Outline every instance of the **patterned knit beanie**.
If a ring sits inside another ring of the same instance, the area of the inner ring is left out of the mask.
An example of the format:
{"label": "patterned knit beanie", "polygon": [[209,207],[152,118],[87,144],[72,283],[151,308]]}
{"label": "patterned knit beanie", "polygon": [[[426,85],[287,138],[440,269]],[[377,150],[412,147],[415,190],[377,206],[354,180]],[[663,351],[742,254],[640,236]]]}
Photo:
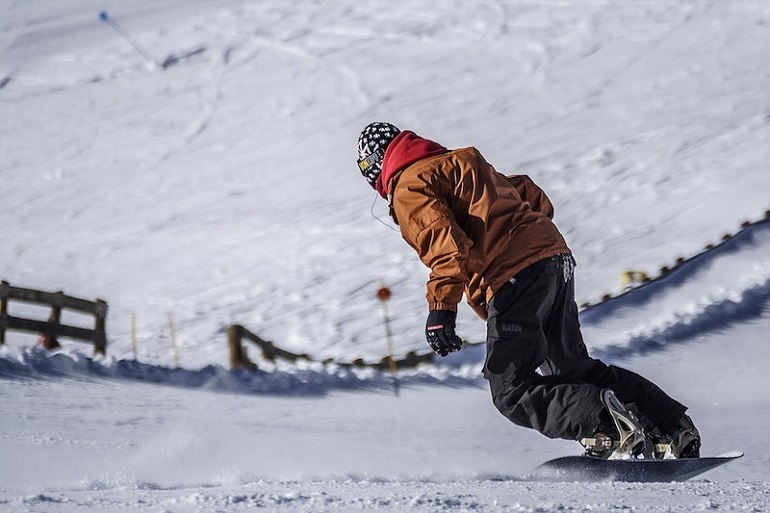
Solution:
{"label": "patterned knit beanie", "polygon": [[375,122],[366,126],[360,134],[358,142],[358,166],[362,174],[372,187],[375,188],[377,179],[382,170],[382,162],[387,148],[390,143],[401,131],[395,126],[391,124],[383,122]]}

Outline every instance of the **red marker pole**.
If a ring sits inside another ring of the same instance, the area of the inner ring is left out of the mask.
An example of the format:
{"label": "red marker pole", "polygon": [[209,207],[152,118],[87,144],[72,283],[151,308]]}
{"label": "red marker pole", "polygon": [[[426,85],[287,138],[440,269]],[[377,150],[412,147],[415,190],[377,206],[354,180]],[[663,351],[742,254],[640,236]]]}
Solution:
{"label": "red marker pole", "polygon": [[383,286],[377,291],[377,297],[382,301],[388,348],[388,359],[389,369],[393,378],[394,391],[394,395],[398,397],[399,393],[399,383],[397,375],[397,366],[394,357],[394,351],[392,339],[392,333],[387,306],[387,302],[391,296],[391,292],[387,287]]}

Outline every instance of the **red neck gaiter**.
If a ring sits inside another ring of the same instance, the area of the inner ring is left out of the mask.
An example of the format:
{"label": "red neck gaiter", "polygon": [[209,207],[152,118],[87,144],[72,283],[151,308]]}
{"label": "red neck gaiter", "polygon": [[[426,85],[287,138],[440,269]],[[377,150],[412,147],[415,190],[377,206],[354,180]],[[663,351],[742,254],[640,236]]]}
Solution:
{"label": "red neck gaiter", "polygon": [[376,190],[383,198],[387,197],[388,192],[387,188],[389,180],[399,171],[420,160],[448,152],[448,149],[435,142],[421,137],[410,131],[403,131],[396,136],[388,146],[382,164],[382,170],[376,181]]}

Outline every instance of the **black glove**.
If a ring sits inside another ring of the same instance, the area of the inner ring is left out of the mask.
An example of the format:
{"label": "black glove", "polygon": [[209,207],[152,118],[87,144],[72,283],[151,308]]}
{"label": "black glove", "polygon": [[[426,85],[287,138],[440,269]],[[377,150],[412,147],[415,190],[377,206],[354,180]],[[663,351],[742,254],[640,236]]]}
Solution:
{"label": "black glove", "polygon": [[462,340],[455,333],[456,312],[445,310],[435,310],[429,312],[426,325],[426,338],[428,343],[435,353],[443,357],[452,352],[461,350]]}

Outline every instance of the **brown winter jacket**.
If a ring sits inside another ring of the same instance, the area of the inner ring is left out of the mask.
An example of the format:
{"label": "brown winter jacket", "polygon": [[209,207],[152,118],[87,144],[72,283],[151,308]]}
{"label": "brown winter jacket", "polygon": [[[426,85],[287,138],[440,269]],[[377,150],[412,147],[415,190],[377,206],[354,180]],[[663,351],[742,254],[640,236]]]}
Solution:
{"label": "brown winter jacket", "polygon": [[[570,251],[560,233],[552,221],[553,207],[546,194],[525,175],[504,176],[496,171],[474,147],[450,151],[409,131],[402,133],[389,145],[383,163],[384,193],[389,194],[391,215],[399,226],[403,237],[418,253],[423,263],[431,269],[426,298],[430,310],[455,310],[465,291],[467,302],[481,318],[486,319],[488,303],[498,289],[507,281],[529,265],[545,258]],[[422,150],[428,157],[415,159]]]}

